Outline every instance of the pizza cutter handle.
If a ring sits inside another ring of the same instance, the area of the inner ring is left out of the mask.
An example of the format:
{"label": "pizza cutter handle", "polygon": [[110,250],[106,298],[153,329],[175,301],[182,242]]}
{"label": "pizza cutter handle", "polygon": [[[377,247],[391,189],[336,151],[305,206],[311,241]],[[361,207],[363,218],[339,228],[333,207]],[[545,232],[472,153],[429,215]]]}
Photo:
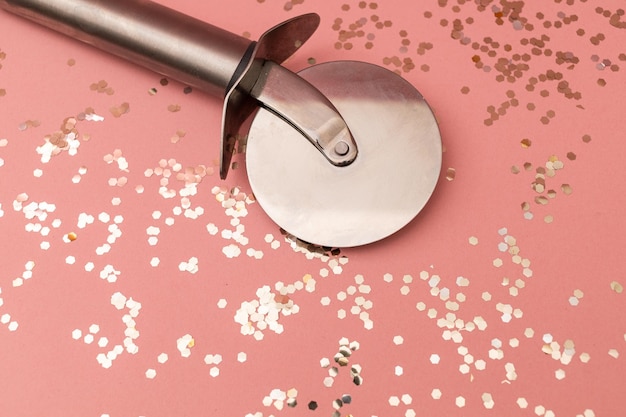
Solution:
{"label": "pizza cutter handle", "polygon": [[189,85],[219,96],[223,97],[240,75],[251,56],[255,42],[148,0],[0,0],[0,7],[62,33],[66,34]]}
{"label": "pizza cutter handle", "polygon": [[[279,65],[290,56],[309,38],[319,25],[319,16],[311,13],[292,18],[268,30],[255,42],[148,0],[0,0],[0,7],[184,83],[224,98],[221,139],[220,178],[226,178],[237,139],[246,120],[260,104],[269,109],[297,129],[335,165],[344,166],[355,160],[357,150],[356,145],[344,120],[332,104],[310,84]],[[311,104],[305,107],[301,105],[303,97]]]}

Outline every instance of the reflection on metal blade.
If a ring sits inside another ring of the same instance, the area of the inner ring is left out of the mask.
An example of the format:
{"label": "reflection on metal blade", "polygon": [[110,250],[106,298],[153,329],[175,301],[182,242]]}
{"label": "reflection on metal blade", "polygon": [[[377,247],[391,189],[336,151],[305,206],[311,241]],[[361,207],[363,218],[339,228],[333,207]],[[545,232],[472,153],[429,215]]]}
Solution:
{"label": "reflection on metal blade", "polygon": [[411,221],[422,209],[432,194],[440,173],[442,153],[440,133],[432,111],[417,90],[398,75],[375,65],[357,62],[331,62],[306,69],[299,74],[326,95],[344,118],[353,134],[360,153],[352,164],[342,167],[334,166],[293,127],[266,110],[259,110],[252,124],[247,145],[247,169],[252,190],[261,206],[275,222],[290,233],[305,241],[329,247],[350,247],[374,242],[395,232]]}

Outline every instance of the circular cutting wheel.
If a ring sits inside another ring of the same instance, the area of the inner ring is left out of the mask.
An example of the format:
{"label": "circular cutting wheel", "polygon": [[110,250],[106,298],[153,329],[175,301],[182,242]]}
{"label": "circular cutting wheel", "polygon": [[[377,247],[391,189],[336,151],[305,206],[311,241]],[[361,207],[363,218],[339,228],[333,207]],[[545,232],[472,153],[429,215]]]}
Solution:
{"label": "circular cutting wheel", "polygon": [[370,243],[386,237],[402,228],[420,212],[432,194],[441,171],[442,151],[441,138],[435,117],[423,97],[412,85],[396,74],[378,66],[360,62],[338,61],[313,66],[302,71],[298,74],[327,96],[345,120],[357,144],[358,156],[352,164],[342,167],[334,166],[300,133],[286,122],[261,108],[251,124],[246,153],[246,163],[250,184],[258,202],[274,222],[290,233],[307,242],[330,247],[350,247]]}

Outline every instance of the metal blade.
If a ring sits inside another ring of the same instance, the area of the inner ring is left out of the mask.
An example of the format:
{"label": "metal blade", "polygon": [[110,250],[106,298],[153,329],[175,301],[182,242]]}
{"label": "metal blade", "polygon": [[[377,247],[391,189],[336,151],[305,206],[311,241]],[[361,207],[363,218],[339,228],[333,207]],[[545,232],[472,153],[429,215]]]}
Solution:
{"label": "metal blade", "polygon": [[257,200],[270,217],[280,226],[300,239],[323,246],[338,247],[358,246],[379,240],[395,232],[407,224],[421,211],[433,192],[441,171],[442,149],[440,133],[433,113],[421,94],[411,85],[395,73],[374,65],[356,62],[331,62],[306,69],[299,74],[328,97],[347,123],[359,147],[359,157],[349,166],[333,166],[289,124],[263,109],[259,110],[251,125],[246,152],[247,168],[250,184]]}

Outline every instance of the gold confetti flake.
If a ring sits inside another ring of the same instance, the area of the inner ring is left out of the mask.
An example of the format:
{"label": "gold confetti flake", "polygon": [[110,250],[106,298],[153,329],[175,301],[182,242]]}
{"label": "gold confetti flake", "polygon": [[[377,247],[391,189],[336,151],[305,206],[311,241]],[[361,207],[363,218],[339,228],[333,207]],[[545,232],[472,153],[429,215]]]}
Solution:
{"label": "gold confetti flake", "polygon": [[181,110],[181,106],[177,104],[170,104],[172,105],[168,105],[168,111],[173,112],[179,112]]}
{"label": "gold confetti flake", "polygon": [[570,195],[573,191],[571,186],[568,184],[562,184],[561,188],[562,192],[566,195]]}
{"label": "gold confetti flake", "polygon": [[616,281],[612,281],[610,285],[610,288],[615,292],[619,294],[620,294],[623,292],[623,288],[622,284]]}
{"label": "gold confetti flake", "polygon": [[108,82],[104,80],[100,80],[99,82],[93,83],[90,85],[90,89],[99,93],[103,93],[107,95],[112,95],[114,94],[114,90],[110,87],[108,86]]}
{"label": "gold confetti flake", "polygon": [[118,118],[125,114],[129,113],[130,109],[130,107],[129,103],[125,102],[118,106],[114,106],[109,109],[110,113],[116,118]]}
{"label": "gold confetti flake", "polygon": [[175,135],[174,135],[170,138],[170,142],[176,144],[174,143],[178,143],[181,139],[185,137],[186,133],[186,132],[182,130],[178,130],[180,131],[177,131]]}
{"label": "gold confetti flake", "polygon": [[22,123],[18,126],[19,130],[23,131],[29,128],[32,128],[39,127],[41,123],[37,120],[31,120],[29,119]]}
{"label": "gold confetti flake", "polygon": [[454,180],[456,176],[456,169],[451,167],[447,169],[446,174],[446,178],[448,181],[452,181]]}

